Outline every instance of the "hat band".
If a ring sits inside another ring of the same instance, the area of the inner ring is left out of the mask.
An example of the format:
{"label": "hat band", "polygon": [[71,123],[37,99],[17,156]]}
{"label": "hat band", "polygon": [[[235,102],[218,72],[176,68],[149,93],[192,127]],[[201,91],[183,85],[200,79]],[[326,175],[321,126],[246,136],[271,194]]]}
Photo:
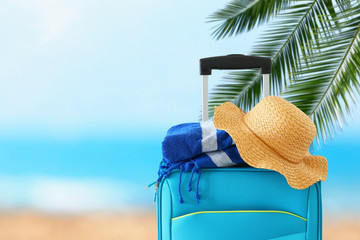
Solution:
{"label": "hat band", "polygon": [[243,117],[242,121],[247,129],[250,130],[251,133],[257,138],[265,145],[269,148],[276,154],[280,157],[288,161],[289,162],[296,164],[298,164],[301,162],[297,162],[290,160],[282,155],[277,151],[269,145],[258,136],[245,122]]}

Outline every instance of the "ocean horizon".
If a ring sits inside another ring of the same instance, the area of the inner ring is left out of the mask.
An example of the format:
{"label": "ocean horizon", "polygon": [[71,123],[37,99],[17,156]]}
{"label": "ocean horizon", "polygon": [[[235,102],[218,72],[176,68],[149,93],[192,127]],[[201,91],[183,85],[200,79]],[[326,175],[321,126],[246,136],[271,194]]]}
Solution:
{"label": "ocean horizon", "polygon": [[[130,209],[140,209],[152,211],[155,207],[153,203],[154,188],[144,189],[148,184],[156,180],[158,167],[162,157],[161,148],[161,142],[165,132],[151,137],[138,138],[116,137],[100,137],[77,139],[33,138],[28,137],[7,139],[0,138],[0,193],[0,209],[14,210],[29,209],[45,212],[56,213],[75,213],[101,211],[125,212]],[[348,213],[360,212],[360,205],[358,201],[360,197],[360,178],[358,171],[360,164],[357,160],[360,143],[355,141],[344,141],[340,140],[332,142],[313,153],[327,157],[329,165],[329,172],[327,181],[322,184],[323,190],[323,203],[325,212],[337,213],[350,212]]]}

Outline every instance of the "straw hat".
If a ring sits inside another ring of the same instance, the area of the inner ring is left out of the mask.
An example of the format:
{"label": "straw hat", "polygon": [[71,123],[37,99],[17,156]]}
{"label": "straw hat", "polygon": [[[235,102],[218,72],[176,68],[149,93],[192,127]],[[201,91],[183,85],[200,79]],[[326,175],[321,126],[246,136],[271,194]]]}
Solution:
{"label": "straw hat", "polygon": [[260,101],[253,109],[246,114],[240,108],[229,102],[224,103],[215,108],[214,123],[216,128],[224,130],[229,133],[234,140],[241,156],[245,162],[254,167],[274,170],[284,175],[291,187],[298,189],[302,189],[306,188],[320,180],[325,181],[327,176],[327,161],[325,157],[319,156],[313,156],[309,153],[308,149],[316,134],[316,127],[309,117],[294,105],[279,97],[275,96],[269,96]]}

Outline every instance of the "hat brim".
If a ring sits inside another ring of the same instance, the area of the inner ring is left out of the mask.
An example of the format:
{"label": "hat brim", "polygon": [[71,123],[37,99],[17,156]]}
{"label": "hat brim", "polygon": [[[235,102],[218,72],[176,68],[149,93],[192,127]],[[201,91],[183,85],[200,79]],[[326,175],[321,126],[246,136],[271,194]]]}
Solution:
{"label": "hat brim", "polygon": [[[284,176],[291,187],[298,189],[304,189],[321,180],[325,181],[327,177],[327,161],[325,157],[312,155],[307,151],[304,155],[303,159],[297,163],[291,162],[285,159],[256,136],[243,122],[243,118],[246,114],[242,112],[237,108],[237,111],[228,111],[233,110],[233,106],[225,105],[216,108],[216,113],[214,119],[215,127],[227,131],[234,141],[243,160],[252,167],[268,169],[276,171],[280,173]],[[233,123],[236,119],[236,124]]]}

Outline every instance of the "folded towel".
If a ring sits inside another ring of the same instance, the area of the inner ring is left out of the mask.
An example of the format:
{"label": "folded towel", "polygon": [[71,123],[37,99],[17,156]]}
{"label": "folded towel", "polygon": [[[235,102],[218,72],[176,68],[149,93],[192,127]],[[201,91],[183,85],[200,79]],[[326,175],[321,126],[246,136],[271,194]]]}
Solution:
{"label": "folded towel", "polygon": [[224,149],[234,144],[233,139],[225,131],[216,129],[212,120],[207,121],[199,123],[187,123],[181,124],[174,126],[169,129],[165,138],[162,144],[162,148],[163,156],[168,162],[175,162],[190,159],[201,154],[202,153],[215,151]]}
{"label": "folded towel", "polygon": [[193,167],[204,168],[228,167],[229,167],[244,163],[244,162],[241,158],[237,149],[235,145],[234,145],[227,148],[226,149],[203,153],[194,158],[189,161],[184,162],[184,171],[192,171]]}
{"label": "folded towel", "polygon": [[183,202],[181,191],[181,180],[183,171],[191,171],[191,176],[188,185],[188,191],[192,191],[191,184],[194,173],[197,173],[196,189],[195,193],[195,197],[198,203],[200,199],[198,192],[199,182],[201,174],[201,168],[229,167],[244,163],[232,139],[225,131],[216,129],[212,120],[200,123],[184,123],[170,128],[162,144],[163,157],[158,174],[157,185],[163,178],[167,178],[170,173],[175,169],[180,169],[179,180],[179,195],[180,203]]}

